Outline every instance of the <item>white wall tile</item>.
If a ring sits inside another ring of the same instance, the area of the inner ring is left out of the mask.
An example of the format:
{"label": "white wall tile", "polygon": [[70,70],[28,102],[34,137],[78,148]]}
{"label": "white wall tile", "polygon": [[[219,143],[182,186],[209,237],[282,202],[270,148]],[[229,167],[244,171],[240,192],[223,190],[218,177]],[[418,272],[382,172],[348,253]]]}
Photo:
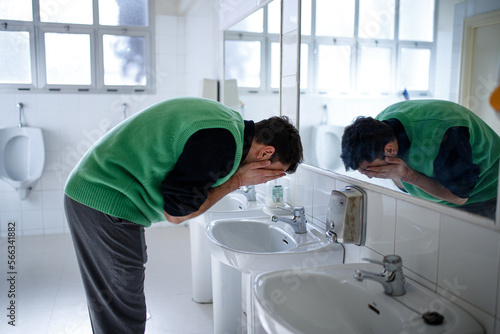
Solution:
{"label": "white wall tile", "polygon": [[438,284],[442,288],[459,297],[466,300],[492,315],[495,315],[496,302],[498,297],[498,271],[500,260],[500,233],[443,215],[441,220]]}
{"label": "white wall tile", "polygon": [[383,255],[394,254],[396,214],[396,200],[392,197],[367,190],[367,215],[366,246]]}
{"label": "white wall tile", "polygon": [[314,181],[314,173],[308,170],[299,167],[294,175],[293,173],[294,186],[292,198],[292,205],[297,206],[304,206],[306,215],[311,216],[313,212],[313,189],[312,185]]}
{"label": "white wall tile", "polygon": [[401,200],[397,200],[397,206],[396,215],[397,219],[396,228],[396,235],[395,254],[402,257],[404,266],[419,275],[433,283],[436,283],[439,240],[439,221],[440,217],[439,213],[418,206]]}
{"label": "white wall tile", "polygon": [[335,188],[335,179],[329,176],[322,174],[314,174],[314,179],[313,204],[313,208],[312,213],[315,219],[320,220],[324,225],[326,222],[328,207],[331,193]]}

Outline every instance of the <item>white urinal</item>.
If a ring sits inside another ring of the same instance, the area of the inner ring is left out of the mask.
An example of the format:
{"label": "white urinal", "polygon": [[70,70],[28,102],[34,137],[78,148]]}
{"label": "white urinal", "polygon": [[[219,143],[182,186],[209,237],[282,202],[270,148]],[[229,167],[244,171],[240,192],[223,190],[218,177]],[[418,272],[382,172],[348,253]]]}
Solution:
{"label": "white urinal", "polygon": [[318,167],[329,170],[336,170],[342,166],[342,161],[340,157],[341,153],[341,141],[344,130],[343,126],[329,125],[323,125],[313,126],[312,131],[312,146],[314,154],[314,158]]}
{"label": "white urinal", "polygon": [[28,127],[13,127],[0,129],[0,179],[13,187],[18,192],[20,199],[24,200],[41,176],[43,171],[45,158],[45,152],[42,131],[40,128]]}

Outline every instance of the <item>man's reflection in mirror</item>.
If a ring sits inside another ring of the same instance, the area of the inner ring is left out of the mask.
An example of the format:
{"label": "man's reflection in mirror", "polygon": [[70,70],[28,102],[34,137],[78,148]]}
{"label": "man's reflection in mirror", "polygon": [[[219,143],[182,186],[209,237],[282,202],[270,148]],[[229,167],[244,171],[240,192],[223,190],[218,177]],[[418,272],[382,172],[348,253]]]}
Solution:
{"label": "man's reflection in mirror", "polygon": [[434,100],[410,100],[391,105],[374,118],[360,116],[350,125],[346,127],[342,140],[342,152],[341,157],[347,170],[351,169],[356,170],[369,177],[392,179],[400,189],[414,196],[461,209],[490,218],[495,219],[499,170],[500,138],[483,120],[466,108],[450,101]]}

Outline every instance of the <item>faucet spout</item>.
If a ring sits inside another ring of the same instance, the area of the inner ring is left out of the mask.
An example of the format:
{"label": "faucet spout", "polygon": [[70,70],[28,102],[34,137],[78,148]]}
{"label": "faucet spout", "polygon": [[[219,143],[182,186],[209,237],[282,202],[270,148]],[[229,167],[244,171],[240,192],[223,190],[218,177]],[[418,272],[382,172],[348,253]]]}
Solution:
{"label": "faucet spout", "polygon": [[254,185],[249,185],[247,186],[242,186],[240,190],[241,193],[246,197],[249,202],[253,202],[258,200],[257,199],[255,187]]}
{"label": "faucet spout", "polygon": [[307,233],[307,222],[305,214],[305,210],[304,207],[294,207],[293,210],[293,217],[291,218],[280,217],[275,215],[273,215],[271,219],[274,223],[275,222],[281,221],[290,225],[291,225],[294,230],[294,232],[298,234],[302,234]]}
{"label": "faucet spout", "polygon": [[394,296],[400,296],[405,294],[405,280],[402,269],[402,259],[397,255],[389,255],[384,257],[383,262],[366,259],[364,259],[370,262],[384,265],[381,273],[376,273],[365,271],[357,268],[354,273],[354,278],[358,281],[362,281],[365,279],[376,281],[382,285],[386,294]]}

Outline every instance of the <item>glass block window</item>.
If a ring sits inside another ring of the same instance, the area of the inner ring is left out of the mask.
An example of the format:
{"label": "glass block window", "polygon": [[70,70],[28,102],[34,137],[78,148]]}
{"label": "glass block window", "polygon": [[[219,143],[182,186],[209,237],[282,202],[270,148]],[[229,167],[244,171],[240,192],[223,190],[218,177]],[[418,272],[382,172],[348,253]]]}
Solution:
{"label": "glass block window", "polygon": [[359,11],[359,18],[358,35],[360,38],[381,39],[393,39],[394,37],[395,8],[396,2],[393,0],[360,0]]}
{"label": "glass block window", "polygon": [[386,92],[391,90],[391,73],[392,53],[390,48],[380,47],[362,47],[360,52],[359,77],[358,75],[359,81],[358,88],[361,93],[369,92]]}
{"label": "glass block window", "polygon": [[355,0],[334,1],[328,0],[316,0],[316,17],[315,21],[316,35],[321,36],[354,37]]}
{"label": "glass block window", "polygon": [[[4,29],[0,31],[0,60],[5,66],[0,67],[0,93],[16,90],[87,92],[154,92],[153,76],[154,72],[154,34],[151,13],[152,0],[77,0],[65,1],[43,0],[0,0],[0,23]],[[38,12],[33,16],[33,9]]]}
{"label": "glass block window", "polygon": [[39,0],[40,6],[40,22],[62,23],[83,24],[93,24],[93,15],[92,0],[77,0],[65,1],[43,0]]}
{"label": "glass block window", "polygon": [[225,42],[225,79],[236,79],[239,87],[245,87],[256,88],[260,87],[261,83],[260,72],[261,74],[261,43],[258,41],[234,41],[230,40]]}
{"label": "glass block window", "polygon": [[351,51],[349,46],[325,45],[323,44],[318,46],[318,59],[317,61],[318,65],[317,88],[321,91],[335,90],[336,91],[345,92],[350,91],[350,71]]}
{"label": "glass block window", "polygon": [[120,26],[141,26],[145,27],[149,25],[148,4],[148,0],[99,0],[99,22],[101,25]]}
{"label": "glass block window", "polygon": [[429,72],[431,60],[431,49],[426,49],[402,48],[400,52],[400,64],[398,85],[400,90],[404,90],[405,89],[410,90],[425,91],[429,90],[429,84],[430,72]]}
{"label": "glass block window", "polygon": [[0,3],[0,20],[8,20],[29,21],[33,21],[32,8],[32,0],[2,0]]}
{"label": "glass block window", "polygon": [[29,32],[19,31],[0,31],[0,65],[0,78],[6,83],[14,83],[29,84],[32,82],[31,69],[31,59],[30,36]]}
{"label": "glass block window", "polygon": [[[399,23],[399,39],[402,40],[432,42],[434,38],[434,0],[421,0],[417,1],[409,0],[400,0]],[[414,27],[420,27],[417,29]]]}
{"label": "glass block window", "polygon": [[91,85],[91,65],[90,36],[86,34],[47,33],[45,35],[45,42],[46,78],[47,84],[62,85]]}
{"label": "glass block window", "polygon": [[103,42],[104,76],[104,85],[146,85],[146,71],[145,62],[146,56],[145,51],[146,45],[144,37],[139,37],[112,35],[103,35]]}

